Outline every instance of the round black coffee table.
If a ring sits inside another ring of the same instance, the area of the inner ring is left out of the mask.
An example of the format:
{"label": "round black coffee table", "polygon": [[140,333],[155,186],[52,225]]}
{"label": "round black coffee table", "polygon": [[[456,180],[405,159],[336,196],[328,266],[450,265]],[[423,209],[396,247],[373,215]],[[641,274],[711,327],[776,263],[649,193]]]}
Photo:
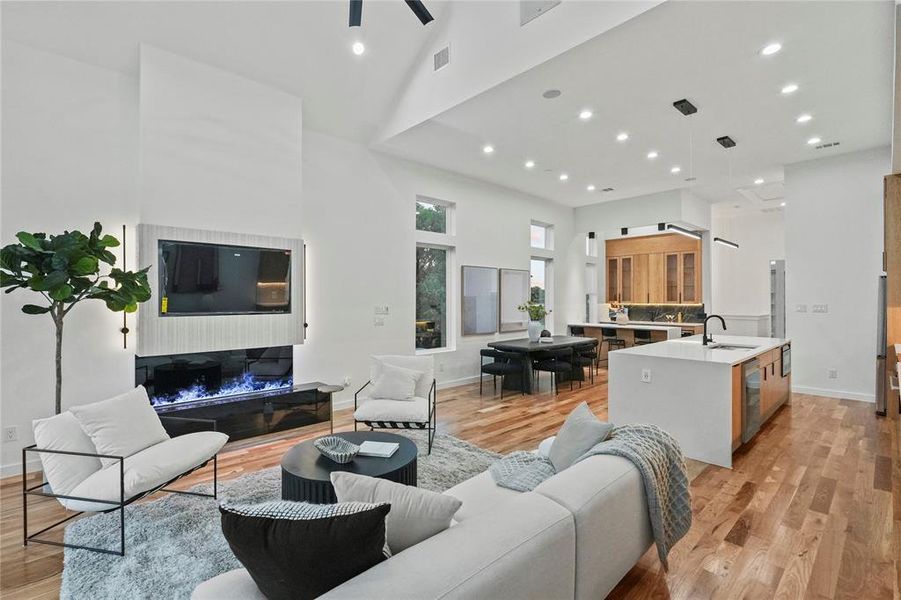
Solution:
{"label": "round black coffee table", "polygon": [[385,432],[367,431],[365,432],[343,432],[333,434],[358,445],[365,441],[372,441],[398,443],[400,448],[389,458],[384,458],[357,456],[348,464],[339,464],[324,456],[313,446],[313,440],[309,440],[296,445],[287,452],[281,461],[282,477],[282,498],[286,500],[303,501],[320,504],[338,502],[329,475],[335,471],[341,471],[381,478],[399,483],[416,486],[417,480],[417,459],[418,449],[414,442],[403,436]]}

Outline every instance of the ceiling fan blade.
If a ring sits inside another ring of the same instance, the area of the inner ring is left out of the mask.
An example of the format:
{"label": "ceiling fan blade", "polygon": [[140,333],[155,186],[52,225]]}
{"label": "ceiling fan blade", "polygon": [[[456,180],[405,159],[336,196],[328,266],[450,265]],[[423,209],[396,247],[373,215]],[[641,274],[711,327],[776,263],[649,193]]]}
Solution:
{"label": "ceiling fan blade", "polygon": [[407,4],[424,26],[434,19],[421,0],[405,0]]}
{"label": "ceiling fan blade", "polygon": [[362,4],[363,0],[350,0],[349,5],[349,27],[361,26],[362,12]]}

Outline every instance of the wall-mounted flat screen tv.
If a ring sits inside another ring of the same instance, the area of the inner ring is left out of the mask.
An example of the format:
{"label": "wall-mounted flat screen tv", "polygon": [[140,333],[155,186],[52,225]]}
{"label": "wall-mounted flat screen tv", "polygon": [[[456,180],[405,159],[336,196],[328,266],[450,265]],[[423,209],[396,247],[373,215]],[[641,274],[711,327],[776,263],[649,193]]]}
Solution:
{"label": "wall-mounted flat screen tv", "polygon": [[210,315],[272,313],[291,313],[291,250],[164,240],[159,240],[159,290],[158,303],[160,316]]}

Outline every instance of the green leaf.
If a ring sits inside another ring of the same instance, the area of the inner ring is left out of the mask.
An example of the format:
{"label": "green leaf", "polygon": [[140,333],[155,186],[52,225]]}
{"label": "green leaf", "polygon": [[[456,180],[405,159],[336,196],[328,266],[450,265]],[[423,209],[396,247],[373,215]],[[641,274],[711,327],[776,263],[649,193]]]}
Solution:
{"label": "green leaf", "polygon": [[103,247],[117,247],[121,244],[114,236],[110,235],[105,235],[99,240],[99,244]]}
{"label": "green leaf", "polygon": [[71,265],[71,271],[76,275],[89,275],[97,272],[98,268],[98,262],[96,258],[89,256],[84,256],[75,262],[75,263]]}
{"label": "green leaf", "polygon": [[45,307],[29,304],[27,304],[22,307],[22,312],[33,315],[44,314],[50,311],[52,309],[49,307]]}
{"label": "green leaf", "polygon": [[0,271],[0,288],[15,285],[21,285],[26,282],[25,278],[19,277],[9,273],[5,271]]}
{"label": "green leaf", "polygon": [[69,300],[73,297],[73,287],[67,284],[63,284],[55,287],[50,290],[49,295],[51,299],[62,302]]}
{"label": "green leaf", "polygon": [[42,247],[40,241],[36,236],[32,234],[27,232],[21,231],[16,234],[17,239],[25,246],[33,250],[42,251]]}

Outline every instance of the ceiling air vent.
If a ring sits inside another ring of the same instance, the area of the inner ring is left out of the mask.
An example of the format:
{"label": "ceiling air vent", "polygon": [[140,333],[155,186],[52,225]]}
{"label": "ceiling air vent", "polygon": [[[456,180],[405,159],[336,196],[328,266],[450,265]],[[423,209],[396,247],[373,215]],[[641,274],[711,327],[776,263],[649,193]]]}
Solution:
{"label": "ceiling air vent", "polygon": [[434,66],[433,71],[437,71],[449,64],[449,46],[446,46],[434,54],[433,58],[434,62]]}
{"label": "ceiling air vent", "polygon": [[614,188],[610,187],[606,187],[601,190],[603,192],[610,192],[614,191]]}
{"label": "ceiling air vent", "polygon": [[815,149],[819,150],[828,148],[840,145],[840,142],[830,142],[832,143],[827,143],[815,146]]}

